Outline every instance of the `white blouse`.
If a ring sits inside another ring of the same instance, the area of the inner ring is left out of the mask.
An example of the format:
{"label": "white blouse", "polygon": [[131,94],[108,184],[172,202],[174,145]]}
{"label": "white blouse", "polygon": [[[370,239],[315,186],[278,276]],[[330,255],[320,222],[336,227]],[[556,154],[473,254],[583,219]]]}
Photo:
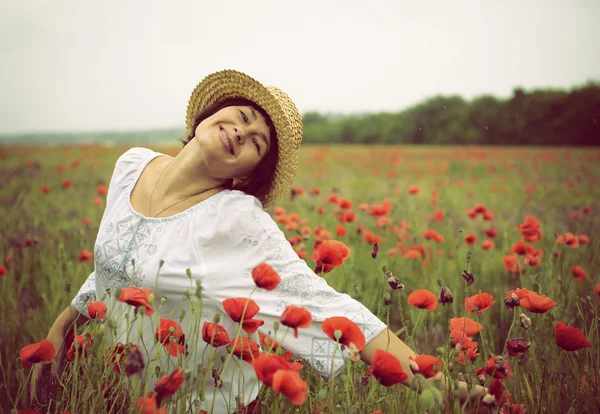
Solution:
{"label": "white blouse", "polygon": [[[338,350],[332,362],[334,342],[322,332],[321,325],[327,317],[344,316],[357,323],[365,335],[367,343],[387,327],[360,302],[334,290],[299,258],[277,225],[256,197],[234,190],[224,190],[180,213],[167,218],[148,218],[134,211],[130,201],[131,192],[146,165],[154,158],[163,154],[144,148],[131,148],[118,159],[110,182],[105,209],[94,248],[95,268],[72,301],[72,305],[81,313],[89,318],[86,302],[99,300],[105,291],[128,286],[148,287],[156,295],[153,318],[144,317],[137,320],[128,338],[146,352],[147,361],[159,354],[161,371],[168,375],[173,369],[176,358],[169,356],[153,338],[159,317],[170,318],[180,323],[188,344],[197,344],[194,349],[188,348],[187,369],[196,378],[201,366],[208,367],[210,351],[201,337],[201,328],[205,321],[211,322],[215,315],[220,315],[220,324],[224,326],[232,340],[236,336],[238,324],[231,320],[221,304],[226,298],[248,297],[255,286],[251,274],[252,269],[264,261],[269,264],[281,275],[281,284],[273,291],[258,289],[251,296],[261,309],[255,317],[265,322],[252,337],[259,345],[258,331],[273,338],[273,324],[289,304],[307,308],[312,314],[314,323],[308,328],[299,330],[299,338],[294,338],[292,330],[283,338],[286,327],[282,325],[274,339],[325,377],[330,377],[333,362],[335,376],[344,369],[343,353]],[[256,398],[260,385],[250,364],[233,357],[222,377],[223,385],[216,393],[214,412],[219,413],[235,410],[235,396],[243,393],[246,404]],[[117,316],[125,312],[133,319],[132,307],[116,301],[114,295],[104,299],[117,323],[116,334],[109,329],[111,343],[126,342],[126,319]],[[202,309],[193,313],[189,300],[183,301],[186,290],[196,291],[196,280],[200,280],[202,287]],[[205,400],[193,409],[210,410],[215,390],[211,372],[207,372]],[[157,380],[152,366],[146,368],[147,391],[151,391]],[[211,367],[220,369],[222,360],[218,357]],[[227,355],[226,347],[219,347],[216,355]],[[191,270],[191,280],[186,274],[186,268]],[[181,310],[185,312],[183,319],[179,320]],[[167,298],[161,306],[161,297]],[[165,263],[159,270],[160,260]],[[194,391],[191,402],[197,397]]]}

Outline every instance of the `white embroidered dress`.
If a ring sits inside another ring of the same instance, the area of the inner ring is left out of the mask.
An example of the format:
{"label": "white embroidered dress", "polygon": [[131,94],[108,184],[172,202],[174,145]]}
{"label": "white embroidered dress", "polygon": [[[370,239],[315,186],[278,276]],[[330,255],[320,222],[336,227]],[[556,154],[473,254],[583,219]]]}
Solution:
{"label": "white embroidered dress", "polygon": [[[386,325],[361,304],[349,296],[333,290],[299,258],[271,216],[264,211],[259,199],[236,190],[224,190],[174,216],[163,218],[148,218],[134,211],[130,201],[131,192],[143,170],[152,159],[163,154],[142,148],[131,148],[118,159],[110,182],[105,209],[94,249],[95,268],[71,303],[79,312],[88,317],[86,301],[99,300],[106,290],[129,286],[148,287],[155,294],[153,324],[149,326],[150,318],[141,318],[130,332],[129,340],[147,351],[146,361],[159,354],[162,373],[171,373],[177,358],[168,355],[162,345],[157,345],[154,336],[159,317],[179,321],[180,310],[186,311],[181,324],[187,342],[198,344],[194,349],[188,348],[187,370],[196,378],[200,366],[208,367],[210,350],[204,352],[206,344],[201,337],[201,328],[205,321],[211,322],[216,314],[231,338],[235,337],[238,325],[224,311],[222,303],[226,298],[248,297],[255,286],[251,274],[252,269],[265,261],[281,275],[281,284],[273,291],[256,290],[251,297],[261,309],[255,317],[265,322],[252,337],[259,344],[258,332],[268,335],[273,334],[273,324],[289,304],[305,307],[312,313],[313,322],[309,329],[300,329],[296,339],[291,330],[281,342],[286,326],[281,326],[275,339],[287,350],[300,357],[326,378],[330,376],[334,343],[321,329],[323,319],[334,316],[345,316],[357,323],[365,335],[367,343],[385,329]],[[215,394],[214,413],[224,413],[235,410],[235,396],[243,394],[246,405],[256,398],[260,385],[250,364],[233,357],[222,377],[223,387],[215,393],[211,372],[207,372],[205,400],[194,406],[194,413],[199,409],[210,410]],[[189,300],[182,302],[186,290],[196,291],[196,278],[202,283],[202,309],[200,318],[191,311]],[[109,316],[128,312],[131,320],[133,315],[131,306],[117,302],[107,296],[104,302],[109,305]],[[117,336],[111,339],[125,343],[127,320],[117,317]],[[344,368],[343,355],[338,351],[333,362],[335,376]],[[152,390],[156,380],[152,369],[147,367],[148,390]],[[227,354],[225,346],[217,350],[218,356]],[[221,369],[221,361],[218,357],[212,367]],[[144,322],[143,341],[137,336],[142,327]],[[160,297],[168,298],[161,308]],[[191,270],[191,282],[186,273],[186,268]],[[165,262],[159,272],[159,260]]]}

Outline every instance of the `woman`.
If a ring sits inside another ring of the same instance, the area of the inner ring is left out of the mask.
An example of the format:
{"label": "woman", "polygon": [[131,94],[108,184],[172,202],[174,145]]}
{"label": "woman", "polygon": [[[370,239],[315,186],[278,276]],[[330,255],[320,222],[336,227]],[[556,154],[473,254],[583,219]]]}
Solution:
{"label": "woman", "polygon": [[[296,107],[285,93],[275,87],[265,87],[245,74],[228,70],[209,75],[193,90],[187,109],[185,146],[175,158],[143,148],[132,148],[118,159],[109,187],[106,207],[95,246],[95,270],[81,288],[68,309],[57,319],[47,338],[60,350],[68,326],[74,321],[85,322],[89,317],[86,303],[103,299],[115,316],[130,312],[130,305],[114,300],[117,289],[129,286],[150,288],[157,298],[154,305],[162,318],[178,319],[186,338],[186,369],[193,373],[206,366],[217,368],[223,386],[216,390],[209,372],[204,402],[193,407],[221,413],[235,410],[235,397],[241,394],[246,405],[256,398],[259,387],[252,365],[242,362],[223,364],[219,356],[227,357],[226,347],[217,348],[217,359],[207,361],[209,352],[202,354],[207,344],[200,339],[191,350],[187,340],[201,336],[198,327],[218,317],[232,339],[238,326],[223,309],[223,300],[250,296],[261,309],[255,318],[265,321],[251,337],[257,342],[259,333],[274,336],[274,324],[289,304],[309,309],[314,320],[309,328],[301,329],[298,338],[280,333],[275,338],[283,347],[298,356],[325,377],[339,374],[345,366],[341,352],[334,354],[334,342],[320,329],[324,318],[343,315],[358,324],[365,336],[367,344],[360,357],[369,364],[376,349],[386,349],[398,358],[409,377],[404,383],[410,386],[412,377],[408,357],[416,355],[365,307],[347,295],[334,291],[297,256],[272,218],[263,210],[289,191],[296,173],[298,148],[302,137],[302,119]],[[149,318],[134,318],[115,318],[117,327],[112,341],[125,343],[127,338],[141,347],[156,343],[154,329],[145,329]],[[274,290],[255,289],[251,271],[262,262],[270,265],[281,275],[281,284]],[[147,361],[156,358],[164,373],[175,358],[159,347],[146,348]],[[201,283],[202,309],[192,309],[189,301],[182,300],[197,282]],[[466,385],[462,384],[462,400],[467,398]],[[479,395],[483,388],[475,388],[471,396]],[[149,369],[148,381],[155,381]],[[125,333],[132,326],[130,337]]]}

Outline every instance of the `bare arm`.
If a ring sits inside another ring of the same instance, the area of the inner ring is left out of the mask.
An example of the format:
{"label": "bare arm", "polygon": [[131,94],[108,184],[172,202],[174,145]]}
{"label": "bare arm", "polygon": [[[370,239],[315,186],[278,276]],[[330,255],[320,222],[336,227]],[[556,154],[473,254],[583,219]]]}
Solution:
{"label": "bare arm", "polygon": [[[404,371],[408,375],[408,379],[402,384],[416,390],[418,386],[417,382],[413,382],[414,375],[413,375],[409,365],[409,356],[417,357],[416,353],[389,329],[384,329],[379,335],[369,342],[361,353],[361,359],[366,363],[370,365],[375,351],[379,349],[385,350],[396,357],[400,362]],[[459,382],[460,396],[461,404],[468,398],[475,400],[479,397],[483,397],[487,391],[483,386],[475,385],[471,388],[470,393],[465,382]],[[446,389],[448,378],[440,372],[436,377],[430,379],[429,382],[432,383],[436,380],[441,380],[442,384],[442,391]],[[388,337],[389,339],[389,347],[388,344]]]}
{"label": "bare arm", "polygon": [[[66,354],[63,348],[65,339],[68,331],[73,328],[74,324],[81,326],[89,321],[85,316],[81,314],[70,304],[57,318],[53,324],[46,338],[49,341],[53,344],[57,353],[58,360],[60,365],[62,357]],[[33,365],[33,370],[31,380],[30,396],[33,401],[36,393],[36,387],[37,381],[43,367],[43,363],[38,363]]]}

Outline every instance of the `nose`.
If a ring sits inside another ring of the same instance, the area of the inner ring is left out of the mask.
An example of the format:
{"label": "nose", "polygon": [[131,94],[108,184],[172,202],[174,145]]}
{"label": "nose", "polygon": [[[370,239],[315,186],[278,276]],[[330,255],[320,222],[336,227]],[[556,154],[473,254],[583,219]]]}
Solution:
{"label": "nose", "polygon": [[245,138],[246,134],[244,130],[241,130],[236,127],[234,127],[234,130],[235,134],[238,144],[242,144],[245,140]]}

